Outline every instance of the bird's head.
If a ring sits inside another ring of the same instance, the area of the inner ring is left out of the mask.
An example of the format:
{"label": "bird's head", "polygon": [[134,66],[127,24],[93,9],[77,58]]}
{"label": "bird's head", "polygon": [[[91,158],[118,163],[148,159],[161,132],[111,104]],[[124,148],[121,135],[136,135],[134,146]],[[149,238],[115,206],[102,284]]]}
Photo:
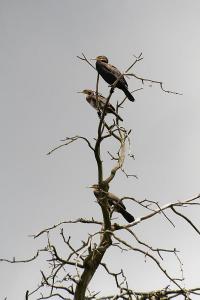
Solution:
{"label": "bird's head", "polygon": [[95,190],[99,189],[99,185],[98,184],[94,184],[90,186],[87,187],[90,188],[91,188]]}
{"label": "bird's head", "polygon": [[97,56],[95,60],[98,61],[106,63],[108,63],[108,58],[107,57],[102,55],[103,56]]}
{"label": "bird's head", "polygon": [[90,186],[88,186],[88,188],[92,188],[94,190],[100,190],[106,192],[110,191],[109,190],[109,184],[105,181],[104,181],[100,184],[102,185],[96,184],[94,184]]}
{"label": "bird's head", "polygon": [[78,93],[82,93],[88,95],[93,95],[94,93],[94,91],[89,89],[85,89],[81,92]]}

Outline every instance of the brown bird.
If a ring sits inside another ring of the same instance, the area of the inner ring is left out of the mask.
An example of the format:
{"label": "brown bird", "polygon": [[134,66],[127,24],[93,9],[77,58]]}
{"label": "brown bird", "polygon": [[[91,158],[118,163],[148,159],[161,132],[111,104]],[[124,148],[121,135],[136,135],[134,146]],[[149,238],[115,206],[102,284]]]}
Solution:
{"label": "brown bird", "polygon": [[[86,100],[95,110],[103,112],[104,107],[107,101],[107,99],[101,95],[99,93],[97,98],[96,93],[96,92],[92,90],[86,89],[81,92],[81,93],[86,94]],[[124,120],[116,113],[114,106],[113,106],[109,103],[108,102],[105,113],[111,113],[116,116],[116,118],[122,121]]]}
{"label": "brown bird", "polygon": [[118,69],[114,66],[108,63],[108,58],[105,56],[97,56],[95,60],[96,60],[96,68],[98,72],[107,83],[111,85],[120,77],[119,81],[117,82],[116,87],[122,90],[125,94],[128,99],[133,102],[135,100],[131,93],[130,93],[128,89],[128,85],[124,77]]}
{"label": "brown bird", "polygon": [[134,221],[135,219],[130,213],[126,211],[126,207],[125,206],[122,202],[120,198],[119,198],[115,195],[109,192],[103,191],[105,190],[100,189],[98,184],[95,184],[90,187],[91,188],[93,188],[93,191],[96,198],[98,199],[105,196],[107,198],[109,205],[114,207],[114,210],[121,214],[124,218],[126,221],[130,223]]}

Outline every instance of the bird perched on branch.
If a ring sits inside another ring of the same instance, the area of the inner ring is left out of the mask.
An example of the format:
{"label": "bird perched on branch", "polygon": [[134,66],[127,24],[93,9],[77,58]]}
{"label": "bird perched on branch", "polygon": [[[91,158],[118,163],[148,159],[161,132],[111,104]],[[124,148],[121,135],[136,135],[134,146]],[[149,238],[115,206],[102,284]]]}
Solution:
{"label": "bird perched on branch", "polygon": [[130,223],[134,221],[135,219],[130,213],[126,211],[126,207],[125,206],[122,202],[120,198],[119,198],[115,195],[109,192],[103,191],[105,190],[100,189],[98,184],[95,184],[90,187],[91,188],[93,188],[93,191],[96,198],[99,199],[105,197],[107,198],[109,205],[113,207],[115,211],[116,211],[122,215],[126,221]]}
{"label": "bird perched on branch", "polygon": [[[88,89],[86,89],[81,92],[81,93],[86,94],[86,100],[92,107],[98,111],[104,112],[103,111],[103,110],[107,101],[107,99],[101,95],[100,94],[96,95],[96,92]],[[124,120],[116,113],[114,106],[113,106],[109,103],[107,103],[107,106],[105,111],[106,115],[107,113],[111,113],[116,116],[116,118],[122,121]]]}
{"label": "bird perched on branch", "polygon": [[116,85],[116,87],[122,90],[125,94],[128,99],[133,102],[135,100],[131,93],[130,93],[128,89],[128,85],[124,77],[118,69],[114,66],[108,63],[108,58],[105,56],[97,56],[95,60],[96,60],[96,68],[98,72],[107,83],[111,85],[119,78],[120,78]]}

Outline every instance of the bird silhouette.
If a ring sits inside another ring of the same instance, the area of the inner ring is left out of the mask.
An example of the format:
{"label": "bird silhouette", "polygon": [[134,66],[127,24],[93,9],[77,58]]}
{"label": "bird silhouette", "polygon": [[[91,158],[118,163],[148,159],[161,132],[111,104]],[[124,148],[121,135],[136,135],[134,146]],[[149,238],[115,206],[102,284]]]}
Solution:
{"label": "bird silhouette", "polygon": [[[87,89],[86,89],[81,92],[82,93],[86,95],[86,100],[95,110],[103,112],[103,110],[107,101],[107,99],[101,95],[99,93],[98,96],[97,96],[95,91]],[[106,115],[108,113],[110,113],[116,116],[116,118],[122,121],[124,120],[116,113],[114,106],[109,103],[108,103],[105,111]]]}
{"label": "bird silhouette", "polygon": [[95,60],[96,60],[96,69],[101,76],[107,83],[111,85],[120,77],[119,81],[117,82],[116,87],[122,90],[125,94],[128,99],[133,102],[135,100],[131,93],[130,93],[128,89],[128,85],[124,77],[118,69],[114,66],[108,63],[108,58],[105,56],[97,56]]}
{"label": "bird silhouette", "polygon": [[110,206],[113,206],[115,211],[116,211],[122,215],[126,221],[130,223],[134,221],[136,219],[128,212],[127,211],[125,206],[122,202],[121,199],[117,197],[117,196],[112,193],[104,191],[105,190],[100,189],[98,184],[95,184],[90,187],[90,188],[94,188],[93,189],[94,194],[97,199],[102,199],[100,198],[106,197]]}

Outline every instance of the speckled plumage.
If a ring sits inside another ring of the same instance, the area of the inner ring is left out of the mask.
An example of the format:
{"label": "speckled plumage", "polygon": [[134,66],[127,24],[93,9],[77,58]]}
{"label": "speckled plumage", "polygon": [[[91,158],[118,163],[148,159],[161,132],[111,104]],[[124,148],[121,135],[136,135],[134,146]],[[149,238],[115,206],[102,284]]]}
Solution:
{"label": "speckled plumage", "polygon": [[[83,90],[82,93],[86,94],[86,100],[95,110],[100,111],[102,112],[106,103],[106,98],[99,94],[98,93],[98,97],[96,97],[96,92],[91,90]],[[122,121],[124,120],[117,114],[113,105],[109,103],[108,102],[106,110],[106,114],[109,113],[110,113],[116,116],[116,118],[120,119]]]}
{"label": "speckled plumage", "polygon": [[109,192],[107,192],[103,190],[101,190],[97,184],[92,185],[94,186],[90,186],[93,188],[94,194],[97,199],[102,199],[105,197],[106,197],[110,206],[114,206],[114,210],[121,214],[124,218],[126,221],[130,223],[134,221],[135,219],[130,213],[126,211],[126,207],[125,206],[120,199],[115,195]]}

